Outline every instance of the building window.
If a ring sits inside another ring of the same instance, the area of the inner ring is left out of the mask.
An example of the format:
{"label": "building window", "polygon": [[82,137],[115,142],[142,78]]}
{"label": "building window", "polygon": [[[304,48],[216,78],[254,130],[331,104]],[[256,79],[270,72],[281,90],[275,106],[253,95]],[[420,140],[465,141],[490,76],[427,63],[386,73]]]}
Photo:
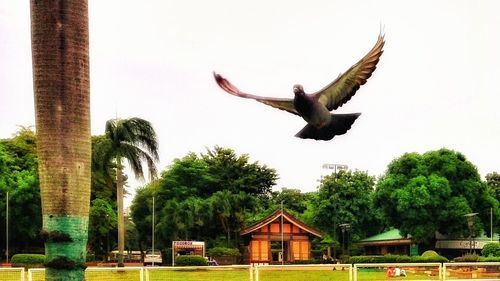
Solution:
{"label": "building window", "polygon": [[251,260],[254,261],[265,261],[269,260],[269,241],[253,240],[251,242]]}

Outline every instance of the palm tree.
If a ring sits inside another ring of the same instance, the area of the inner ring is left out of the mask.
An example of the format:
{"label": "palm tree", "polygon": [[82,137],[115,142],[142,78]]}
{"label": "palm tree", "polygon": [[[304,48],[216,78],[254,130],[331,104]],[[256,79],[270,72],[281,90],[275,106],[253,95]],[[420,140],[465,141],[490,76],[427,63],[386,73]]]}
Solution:
{"label": "palm tree", "polygon": [[90,114],[88,15],[87,0],[49,1],[41,1],[31,0],[30,8],[31,14],[31,33],[33,68],[34,95],[37,139],[37,149],[42,206],[43,226],[42,235],[45,241],[46,265],[46,280],[84,280],[84,272],[88,234],[88,223],[90,199],[91,155]]}
{"label": "palm tree", "polygon": [[109,150],[103,155],[102,161],[107,167],[111,168],[116,167],[117,185],[117,201],[118,223],[118,252],[119,250],[118,262],[119,266],[123,266],[124,236],[123,187],[125,179],[123,172],[122,160],[126,159],[137,179],[143,179],[144,177],[142,162],[146,162],[150,179],[155,179],[157,175],[157,170],[155,164],[159,159],[158,152],[158,144],[156,134],[150,122],[140,118],[130,118],[128,119],[111,119],[106,122],[105,135],[109,142]]}

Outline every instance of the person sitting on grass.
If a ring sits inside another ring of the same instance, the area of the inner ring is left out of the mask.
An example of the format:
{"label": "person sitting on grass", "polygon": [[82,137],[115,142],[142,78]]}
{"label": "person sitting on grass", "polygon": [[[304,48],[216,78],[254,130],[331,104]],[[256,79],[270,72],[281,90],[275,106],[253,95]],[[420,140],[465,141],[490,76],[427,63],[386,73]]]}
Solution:
{"label": "person sitting on grass", "polygon": [[392,267],[388,267],[386,272],[386,276],[388,277],[392,277],[394,276],[394,272]]}

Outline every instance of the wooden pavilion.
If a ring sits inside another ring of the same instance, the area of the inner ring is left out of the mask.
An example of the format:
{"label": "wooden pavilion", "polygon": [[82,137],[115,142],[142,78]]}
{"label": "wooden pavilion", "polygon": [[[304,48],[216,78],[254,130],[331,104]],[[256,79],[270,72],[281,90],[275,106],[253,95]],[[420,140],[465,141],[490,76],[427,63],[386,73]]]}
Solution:
{"label": "wooden pavilion", "polygon": [[[291,262],[299,260],[307,260],[311,258],[311,239],[315,237],[322,237],[321,232],[305,224],[297,219],[287,212],[279,209],[270,215],[249,227],[239,232],[246,243],[246,259],[251,263],[262,263],[266,264],[286,262]],[[281,253],[282,245],[283,243],[283,253]]]}

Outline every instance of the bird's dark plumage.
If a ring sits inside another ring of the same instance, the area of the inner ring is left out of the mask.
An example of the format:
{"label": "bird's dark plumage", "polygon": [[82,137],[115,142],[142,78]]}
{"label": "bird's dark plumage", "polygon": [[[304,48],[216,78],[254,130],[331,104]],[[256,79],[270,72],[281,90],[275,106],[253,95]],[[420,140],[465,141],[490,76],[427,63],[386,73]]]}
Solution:
{"label": "bird's dark plumage", "polygon": [[307,138],[319,140],[330,140],[336,135],[341,135],[346,133],[360,114],[361,113],[345,114],[331,114],[330,111],[340,107],[352,98],[361,85],[365,84],[368,78],[372,75],[383,52],[383,47],[385,43],[383,35],[379,35],[378,39],[374,47],[359,61],[343,74],[318,92],[310,94],[306,94],[301,85],[294,85],[294,99],[266,97],[249,94],[241,91],[220,75],[214,72],[214,77],[217,83],[222,89],[231,94],[240,97],[252,99],[270,106],[301,116],[308,124],[299,132],[295,136],[301,138]]}

